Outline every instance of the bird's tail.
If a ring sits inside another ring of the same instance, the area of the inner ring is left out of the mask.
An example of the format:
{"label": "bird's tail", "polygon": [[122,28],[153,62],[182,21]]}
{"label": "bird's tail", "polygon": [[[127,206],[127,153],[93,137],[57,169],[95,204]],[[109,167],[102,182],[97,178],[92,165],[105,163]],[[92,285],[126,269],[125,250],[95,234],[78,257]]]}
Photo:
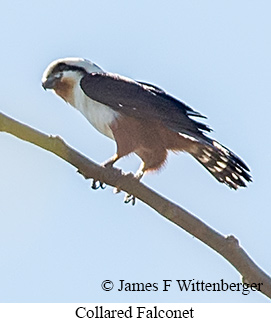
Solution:
{"label": "bird's tail", "polygon": [[214,140],[208,138],[197,145],[198,150],[192,153],[192,154],[213,176],[220,182],[224,183],[235,190],[239,187],[245,187],[247,182],[253,181],[252,179],[248,172],[249,172],[249,169],[245,163],[237,156],[227,148],[223,146]]}

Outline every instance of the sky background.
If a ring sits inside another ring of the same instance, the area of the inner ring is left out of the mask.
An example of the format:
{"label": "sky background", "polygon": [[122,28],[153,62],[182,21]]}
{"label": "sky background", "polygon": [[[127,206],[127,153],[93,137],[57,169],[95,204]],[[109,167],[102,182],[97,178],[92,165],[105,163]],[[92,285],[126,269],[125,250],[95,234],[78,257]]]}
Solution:
{"label": "sky background", "polygon": [[[270,167],[271,163],[270,140],[270,80],[271,72],[270,15],[271,5],[269,0],[179,1],[56,1],[6,1],[1,3],[0,20],[1,103],[0,108],[2,112],[47,134],[59,135],[74,148],[99,163],[109,158],[115,151],[115,143],[97,132],[81,114],[50,92],[45,92],[41,86],[41,75],[50,62],[58,58],[73,56],[88,58],[106,70],[157,85],[208,117],[207,123],[215,130],[212,136],[241,156],[251,168],[254,181],[249,187],[236,192],[219,183],[198,163],[189,156],[170,154],[166,168],[158,174],[145,175],[143,182],[163,195],[191,212],[224,235],[234,234],[248,253],[265,271],[271,273],[271,222]],[[111,187],[96,191],[90,190],[90,182],[83,179],[72,166],[50,153],[7,134],[0,133],[1,158],[0,165],[0,302],[267,302],[267,298],[255,291],[246,296],[239,292],[180,292],[176,284],[167,292],[162,292],[162,280],[191,279],[214,283],[222,279],[229,283],[240,283],[240,274],[217,253],[161,216],[138,200],[135,207],[122,203],[124,194],[113,195]],[[120,279],[133,283],[158,283],[159,290],[155,292],[117,292]],[[126,171],[135,171],[140,163],[138,158],[131,156],[116,164]],[[101,282],[107,279],[113,280],[115,287],[111,292],[101,290]]]}

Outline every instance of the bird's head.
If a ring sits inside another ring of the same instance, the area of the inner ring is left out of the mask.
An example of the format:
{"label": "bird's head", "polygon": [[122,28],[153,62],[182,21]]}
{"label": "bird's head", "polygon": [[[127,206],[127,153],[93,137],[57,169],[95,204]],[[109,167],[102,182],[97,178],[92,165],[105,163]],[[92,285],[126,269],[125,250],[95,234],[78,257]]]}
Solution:
{"label": "bird's head", "polygon": [[88,60],[81,58],[65,58],[63,59],[59,59],[52,62],[46,69],[43,74],[42,81],[42,85],[45,90],[50,89],[55,90],[60,83],[66,80],[71,80],[75,81],[82,78],[86,73],[104,72],[103,70],[95,64]]}

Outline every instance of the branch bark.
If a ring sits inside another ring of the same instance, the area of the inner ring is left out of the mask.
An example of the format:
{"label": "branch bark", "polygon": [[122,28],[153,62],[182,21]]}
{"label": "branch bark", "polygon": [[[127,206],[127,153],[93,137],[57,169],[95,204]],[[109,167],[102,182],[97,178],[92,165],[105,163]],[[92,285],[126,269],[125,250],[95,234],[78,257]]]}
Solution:
{"label": "branch bark", "polygon": [[24,140],[53,153],[72,165],[86,178],[91,178],[95,179],[133,195],[172,222],[203,242],[230,262],[243,277],[243,282],[251,284],[254,283],[261,287],[259,291],[271,299],[271,278],[250,258],[246,252],[240,245],[237,239],[233,236],[225,237],[204,223],[199,219],[181,207],[169,201],[138,181],[130,174],[123,174],[120,170],[113,168],[106,168],[99,166],[77,151],[68,145],[59,136],[49,136],[42,133],[5,115],[0,112],[0,131],[9,133],[20,139]]}

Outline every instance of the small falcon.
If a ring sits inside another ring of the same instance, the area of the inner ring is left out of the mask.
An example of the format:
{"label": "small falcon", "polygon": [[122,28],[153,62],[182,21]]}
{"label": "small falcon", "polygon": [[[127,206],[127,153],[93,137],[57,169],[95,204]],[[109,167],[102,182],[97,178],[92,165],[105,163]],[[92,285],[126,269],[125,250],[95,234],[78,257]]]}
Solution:
{"label": "small falcon", "polygon": [[[117,153],[102,165],[106,167],[112,167],[117,160],[131,153],[135,153],[141,158],[142,164],[134,176],[140,180],[146,171],[157,171],[165,164],[169,150],[176,152],[182,151],[189,153],[205,167],[219,182],[224,183],[231,188],[245,187],[247,182],[251,181],[249,169],[241,159],[227,148],[203,133],[212,131],[208,126],[194,119],[195,117],[206,118],[183,102],[171,96],[161,89],[151,84],[136,81],[127,77],[103,71],[100,67],[86,59],[78,58],[64,58],[52,62],[45,71],[42,78],[42,85],[44,89],[51,89],[64,100],[80,111],[97,130],[106,136],[116,141]],[[134,201],[134,197],[127,195],[125,202]],[[97,187],[94,180],[93,188]]]}

